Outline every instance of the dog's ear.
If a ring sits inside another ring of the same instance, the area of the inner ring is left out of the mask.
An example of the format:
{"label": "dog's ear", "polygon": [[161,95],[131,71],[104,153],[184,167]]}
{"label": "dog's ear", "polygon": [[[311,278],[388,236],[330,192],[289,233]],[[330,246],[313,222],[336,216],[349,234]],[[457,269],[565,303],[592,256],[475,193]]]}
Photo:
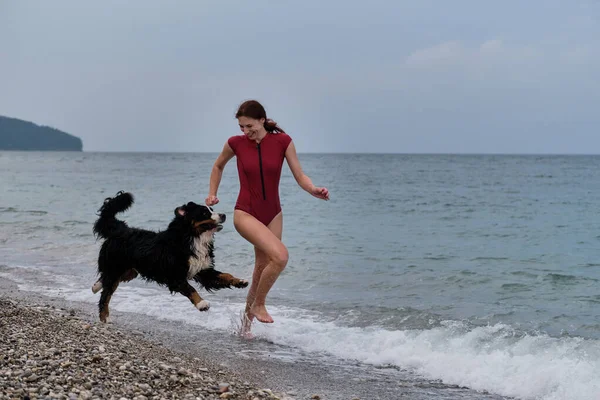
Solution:
{"label": "dog's ear", "polygon": [[177,207],[174,211],[174,212],[176,216],[185,216],[186,213],[185,206],[181,206],[183,207]]}

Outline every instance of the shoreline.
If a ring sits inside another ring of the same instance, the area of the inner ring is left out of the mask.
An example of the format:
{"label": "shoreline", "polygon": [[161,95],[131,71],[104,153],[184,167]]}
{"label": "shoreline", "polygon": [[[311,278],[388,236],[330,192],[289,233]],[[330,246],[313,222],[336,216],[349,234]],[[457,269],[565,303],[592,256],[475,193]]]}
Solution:
{"label": "shoreline", "polygon": [[170,349],[146,337],[142,334],[115,326],[92,322],[77,310],[57,307],[46,302],[30,302],[0,293],[0,353],[6,355],[0,359],[0,393],[2,398],[77,399],[121,398],[141,400],[170,398],[201,399],[269,399],[292,400],[292,396],[250,383],[234,372],[197,357]]}
{"label": "shoreline", "polygon": [[[19,290],[15,282],[0,278],[0,355],[0,399],[50,399],[93,399],[108,398],[141,400],[174,398],[199,399],[300,400],[293,391],[286,392],[266,387],[260,376],[232,368],[221,358],[199,351],[185,351],[185,347],[174,346],[169,338],[139,330],[128,318],[121,324],[122,313],[113,312],[121,317],[117,323],[103,324],[97,319],[96,306]],[[316,394],[308,398],[326,398]]]}
{"label": "shoreline", "polygon": [[[87,399],[112,398],[120,400],[129,399],[154,399],[173,398],[206,400],[223,398],[251,400],[379,400],[452,398],[469,400],[476,399],[501,400],[502,396],[419,377],[407,371],[391,367],[369,367],[353,361],[331,358],[279,346],[259,337],[254,340],[242,339],[232,331],[211,330],[183,321],[158,318],[140,313],[111,310],[111,323],[104,324],[99,321],[96,303],[66,299],[57,295],[52,295],[20,289],[18,282],[9,277],[0,275],[0,385],[0,400],[25,397],[10,397],[3,391],[10,383],[6,376],[8,366],[2,359],[7,351],[27,349],[21,356],[33,357],[31,362],[45,365],[53,359],[54,353],[44,356],[51,340],[60,340],[51,348],[58,349],[66,343],[69,356],[78,358],[73,364],[97,366],[93,358],[109,348],[101,342],[116,344],[111,353],[116,359],[99,371],[109,372],[102,379],[112,379],[109,374],[128,375],[129,379],[122,382],[128,389],[126,393],[94,395],[65,392],[62,397],[35,396],[35,398]],[[139,381],[149,386],[144,380],[150,371],[158,372],[158,376],[150,376],[156,381],[158,393],[139,393]],[[26,332],[35,332],[38,326],[44,326],[43,331],[35,336],[6,337],[18,327],[20,336]],[[94,371],[78,370],[81,376],[93,385],[100,380],[92,375]],[[6,312],[12,308],[15,315],[33,315],[28,319],[17,319],[9,323]],[[144,354],[138,369],[127,357]],[[168,395],[159,391],[169,383],[181,385],[176,390],[170,385]],[[86,334],[101,340],[94,343],[84,342]],[[220,394],[221,382],[229,389]],[[27,369],[20,368],[21,373],[28,374]],[[120,347],[125,346],[125,353]]]}
{"label": "shoreline", "polygon": [[[232,332],[214,331],[181,321],[165,320],[133,312],[111,311],[112,323],[104,324],[98,320],[96,304],[22,290],[17,282],[5,276],[0,279],[0,393],[0,400],[26,397],[10,397],[4,390],[11,385],[6,371],[19,368],[22,385],[31,372],[41,375],[30,367],[17,365],[9,368],[3,360],[4,354],[12,349],[21,357],[31,357],[31,363],[47,366],[56,354],[44,354],[51,349],[57,350],[66,343],[68,356],[77,358],[68,365],[89,365],[95,369],[102,358],[94,360],[109,348],[104,342],[117,346],[110,351],[115,360],[104,366],[102,379],[111,381],[113,375],[119,376],[127,392],[103,394],[66,392],[61,396],[29,396],[29,398],[93,399],[108,398],[138,400],[172,398],[209,400],[222,398],[252,400],[365,400],[430,399],[449,396],[458,399],[499,399],[504,397],[455,385],[445,385],[438,381],[417,378],[402,370],[380,367],[367,368],[359,363],[337,360],[283,348],[266,340],[244,340]],[[85,380],[93,390],[100,378],[93,375],[96,369],[61,372],[66,379],[75,376]],[[149,385],[147,375],[152,371],[159,374],[149,377],[155,380],[157,392],[140,392],[139,384]],[[25,319],[21,318],[9,322],[7,309],[13,309],[12,315],[31,315]],[[144,355],[139,363],[133,363],[130,357]],[[41,332],[29,337],[27,332],[36,332],[38,326],[44,326]],[[20,336],[8,337],[17,328]],[[86,342],[86,335],[100,340]],[[222,382],[228,391],[220,393]],[[167,396],[159,390],[168,388]],[[53,339],[57,344],[47,347]],[[34,380],[39,383],[44,381],[41,377]],[[125,346],[124,353],[118,346]]]}
{"label": "shoreline", "polygon": [[[137,377],[142,372],[157,371],[156,365],[170,365],[174,367],[164,371],[187,374],[187,370],[200,379],[196,388],[192,378],[182,374],[179,380],[190,379],[189,386],[184,385],[166,395],[159,393],[147,395],[141,392],[136,399],[188,398],[204,400],[225,398],[251,400],[356,400],[375,399],[386,400],[397,399],[400,394],[406,396],[406,387],[385,371],[381,372],[382,381],[376,382],[356,365],[346,364],[341,372],[332,373],[329,365],[310,358],[293,359],[270,343],[262,340],[247,340],[219,332],[200,330],[194,325],[181,322],[158,320],[141,314],[111,311],[111,323],[103,324],[98,319],[96,304],[76,301],[18,289],[18,282],[3,277],[0,281],[0,355],[12,349],[19,357],[36,355],[31,361],[39,365],[51,361],[54,355],[44,355],[48,348],[58,349],[66,343],[66,354],[76,358],[72,365],[97,365],[88,363],[100,352],[100,345],[107,351],[109,342],[117,347],[111,352],[116,359],[105,366],[106,380],[113,379],[112,375],[129,375]],[[7,377],[7,370],[16,369],[28,374],[20,365],[9,366],[0,358],[0,400],[25,397],[10,397],[4,392],[12,383],[13,376]],[[88,397],[73,393],[71,398],[83,399],[112,398],[123,400],[136,398],[120,392]],[[143,353],[147,359],[141,361],[137,372],[128,371],[134,364],[127,364],[127,356]],[[156,377],[159,390],[175,374],[169,373]],[[56,398],[70,399],[68,391],[61,397],[37,396],[31,398],[43,399]],[[90,371],[80,370],[81,376],[100,382],[97,376],[92,379]],[[190,387],[203,396],[184,397]],[[11,321],[7,309],[14,315],[28,315],[29,319],[18,318]],[[131,378],[123,384],[133,390],[137,381]],[[227,393],[218,393],[220,383],[229,384]],[[123,353],[118,347],[126,345],[132,350]],[[8,336],[18,334],[16,345]],[[43,376],[36,372],[40,378],[35,380],[40,384],[44,382]],[[40,326],[45,326],[42,333],[35,331]],[[17,381],[22,385],[27,375]],[[28,332],[38,332],[33,337]],[[51,341],[57,344],[48,347]]]}

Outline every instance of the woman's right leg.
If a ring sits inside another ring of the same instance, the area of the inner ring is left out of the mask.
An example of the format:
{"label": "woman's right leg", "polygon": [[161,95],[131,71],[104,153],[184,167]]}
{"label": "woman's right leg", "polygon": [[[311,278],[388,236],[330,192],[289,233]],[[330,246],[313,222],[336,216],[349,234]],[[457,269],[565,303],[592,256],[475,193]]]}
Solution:
{"label": "woman's right leg", "polygon": [[255,264],[250,287],[248,292],[242,325],[242,333],[244,336],[253,337],[250,333],[252,322],[254,318],[250,311],[250,309],[254,301],[260,278],[264,269],[268,264],[269,258],[263,251],[256,247],[254,247],[255,253]]}
{"label": "woman's right leg", "polygon": [[266,253],[265,253],[257,247],[254,247],[255,253],[255,264],[252,277],[252,282],[248,293],[246,305],[246,313],[248,313],[250,308],[254,302],[255,297],[259,282],[263,271],[268,264],[269,259]]}
{"label": "woman's right leg", "polygon": [[255,268],[253,276],[252,286],[249,292],[248,301],[252,300],[252,304],[248,306],[248,315],[255,317],[260,321],[264,323],[272,323],[273,320],[267,311],[265,305],[266,296],[281,272],[286,266],[288,259],[288,251],[281,241],[281,222],[282,216],[280,213],[273,222],[279,222],[272,225],[279,225],[278,235],[251,215],[240,210],[235,210],[234,215],[234,225],[239,234],[255,246],[260,251],[256,254],[262,258],[256,260],[256,266],[262,267],[261,262],[266,258],[269,262],[262,268]]}

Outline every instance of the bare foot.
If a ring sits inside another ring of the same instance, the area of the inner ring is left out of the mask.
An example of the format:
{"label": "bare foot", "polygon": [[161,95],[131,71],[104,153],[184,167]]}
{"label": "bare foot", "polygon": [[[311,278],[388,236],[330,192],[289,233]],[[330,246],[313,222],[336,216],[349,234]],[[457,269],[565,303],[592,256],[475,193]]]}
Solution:
{"label": "bare foot", "polygon": [[265,306],[264,305],[260,306],[253,305],[248,313],[253,316],[259,321],[263,323],[273,323],[274,321],[270,315],[267,311]]}
{"label": "bare foot", "polygon": [[241,338],[248,340],[251,340],[255,338],[255,337],[253,333],[249,331],[245,331],[240,334]]}
{"label": "bare foot", "polygon": [[248,315],[245,311],[242,315],[241,327],[240,332],[240,336],[245,339],[252,339],[255,337],[254,336],[251,332],[251,328],[252,320],[255,318],[251,315]]}

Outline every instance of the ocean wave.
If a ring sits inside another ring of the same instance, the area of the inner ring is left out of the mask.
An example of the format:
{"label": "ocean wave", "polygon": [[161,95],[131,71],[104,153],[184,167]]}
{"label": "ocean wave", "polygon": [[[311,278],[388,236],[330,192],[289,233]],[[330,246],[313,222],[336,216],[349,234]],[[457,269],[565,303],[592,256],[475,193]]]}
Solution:
{"label": "ocean wave", "polygon": [[38,216],[47,215],[48,213],[47,211],[41,210],[19,210],[18,208],[12,207],[0,207],[0,213],[23,213],[29,215]]}
{"label": "ocean wave", "polygon": [[530,285],[518,283],[508,283],[500,285],[503,290],[513,293],[516,292],[526,291],[530,291],[531,289]]}
{"label": "ocean wave", "polygon": [[551,284],[564,285],[573,285],[585,281],[596,282],[599,280],[594,278],[588,277],[582,277],[571,275],[555,273],[550,273],[544,276],[544,280],[553,283]]}

